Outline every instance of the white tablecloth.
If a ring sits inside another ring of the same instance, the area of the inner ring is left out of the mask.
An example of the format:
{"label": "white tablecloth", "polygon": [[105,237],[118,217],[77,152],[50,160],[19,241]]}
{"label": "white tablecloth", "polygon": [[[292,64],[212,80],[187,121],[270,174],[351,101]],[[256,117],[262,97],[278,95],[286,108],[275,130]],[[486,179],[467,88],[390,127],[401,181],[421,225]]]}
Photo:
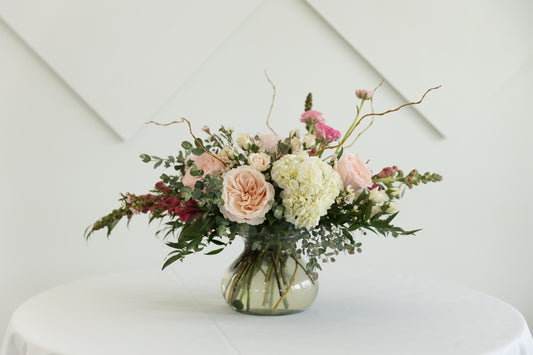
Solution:
{"label": "white tablecloth", "polygon": [[2,345],[0,355],[121,354],[163,355],[168,354],[393,354],[484,354],[533,355],[533,341],[523,316],[509,305],[493,297],[449,284],[412,277],[371,271],[339,268],[322,273],[319,297],[309,309],[302,313],[288,316],[266,317],[245,315],[232,311],[224,302],[219,289],[220,270],[214,275],[179,266],[169,271],[140,271],[109,275],[80,281],[51,289],[28,300],[14,312]]}

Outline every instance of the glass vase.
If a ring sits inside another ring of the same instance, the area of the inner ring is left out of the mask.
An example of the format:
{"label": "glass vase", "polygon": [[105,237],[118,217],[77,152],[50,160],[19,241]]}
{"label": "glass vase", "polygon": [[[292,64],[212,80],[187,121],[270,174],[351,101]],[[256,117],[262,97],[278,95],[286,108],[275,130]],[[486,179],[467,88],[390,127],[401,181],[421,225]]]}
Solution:
{"label": "glass vase", "polygon": [[316,298],[318,291],[318,281],[313,279],[306,270],[305,261],[298,257],[295,252],[294,241],[289,237],[266,235],[260,236],[256,235],[252,236],[244,236],[245,246],[244,250],[228,269],[225,274],[222,281],[222,293],[227,303],[236,311],[249,314],[260,315],[283,315],[301,312],[309,307]]}

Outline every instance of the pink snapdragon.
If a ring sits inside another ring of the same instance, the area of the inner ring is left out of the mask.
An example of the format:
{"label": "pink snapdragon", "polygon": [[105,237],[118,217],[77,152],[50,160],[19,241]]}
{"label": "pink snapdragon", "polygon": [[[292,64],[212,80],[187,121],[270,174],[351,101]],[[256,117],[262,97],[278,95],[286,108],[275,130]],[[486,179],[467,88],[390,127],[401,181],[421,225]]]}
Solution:
{"label": "pink snapdragon", "polygon": [[329,143],[339,139],[341,137],[341,133],[337,130],[325,124],[321,121],[317,123],[316,123],[315,127],[316,131],[315,134],[317,138],[324,140]]}
{"label": "pink snapdragon", "polygon": [[324,119],[321,112],[312,110],[307,110],[309,111],[304,112],[301,116],[300,122],[306,123],[309,121],[316,123],[324,121]]}
{"label": "pink snapdragon", "polygon": [[170,186],[169,188],[163,181],[160,181],[155,184],[155,186],[156,188],[161,191],[167,193],[171,192]]}
{"label": "pink snapdragon", "polygon": [[[174,196],[164,195],[163,196],[152,194],[136,195],[128,193],[126,196],[126,204],[128,202],[130,211],[134,214],[143,213],[153,213],[157,211],[166,211],[170,215],[175,215],[183,222],[187,222],[192,217],[202,212],[197,208],[198,204],[196,200],[191,200],[185,201],[181,199],[181,195]],[[156,184],[157,189],[165,193],[171,192],[171,189],[161,181]]]}
{"label": "pink snapdragon", "polygon": [[399,171],[397,166],[393,166],[391,167],[386,167],[382,169],[379,173],[374,176],[377,178],[386,178],[392,175],[397,173]]}

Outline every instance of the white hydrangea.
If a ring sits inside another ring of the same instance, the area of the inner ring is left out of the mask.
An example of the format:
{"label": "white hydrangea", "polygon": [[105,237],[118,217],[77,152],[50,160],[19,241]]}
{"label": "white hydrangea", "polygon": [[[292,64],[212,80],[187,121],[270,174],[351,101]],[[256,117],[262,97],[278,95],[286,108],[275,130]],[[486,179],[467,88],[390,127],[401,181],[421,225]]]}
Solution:
{"label": "white hydrangea", "polygon": [[340,175],[330,166],[317,157],[309,157],[307,152],[301,152],[297,154],[290,154],[282,157],[272,165],[271,174],[272,179],[279,187],[283,189],[281,196],[285,209],[284,216],[287,221],[293,224],[298,228],[305,228],[309,229],[318,225],[321,216],[325,215],[330,206],[334,203],[336,198],[342,189],[343,185]]}

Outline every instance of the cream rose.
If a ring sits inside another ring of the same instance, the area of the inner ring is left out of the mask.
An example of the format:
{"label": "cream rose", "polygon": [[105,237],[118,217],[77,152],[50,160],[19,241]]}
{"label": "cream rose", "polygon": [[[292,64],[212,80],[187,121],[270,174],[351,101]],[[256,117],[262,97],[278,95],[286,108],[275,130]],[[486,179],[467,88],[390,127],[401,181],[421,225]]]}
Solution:
{"label": "cream rose", "polygon": [[248,162],[250,166],[261,172],[267,170],[270,166],[271,158],[268,154],[264,153],[251,153],[248,157]]}
{"label": "cream rose", "polygon": [[248,133],[239,133],[241,134],[237,134],[236,139],[237,143],[241,148],[246,150],[252,142]]}
{"label": "cream rose", "polygon": [[345,189],[350,186],[357,192],[361,191],[364,188],[372,185],[372,172],[368,166],[361,160],[358,154],[344,154],[340,160],[336,163],[336,169],[342,179]]}
{"label": "cream rose", "polygon": [[270,183],[266,181],[264,175],[251,166],[240,166],[231,170],[224,175],[222,191],[222,198],[225,204],[219,208],[221,213],[230,220],[239,223],[246,223],[252,225],[257,225],[262,223],[265,219],[266,213],[270,210],[275,193],[274,188]]}

